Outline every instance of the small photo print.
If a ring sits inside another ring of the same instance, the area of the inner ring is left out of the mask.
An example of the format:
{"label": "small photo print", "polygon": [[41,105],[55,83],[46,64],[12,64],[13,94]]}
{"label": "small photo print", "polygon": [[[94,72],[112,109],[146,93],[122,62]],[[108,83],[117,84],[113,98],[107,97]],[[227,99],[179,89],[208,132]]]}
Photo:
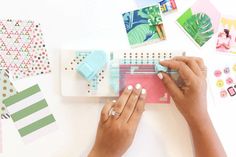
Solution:
{"label": "small photo print", "polygon": [[135,46],[149,42],[151,42],[165,40],[166,38],[163,22],[159,5],[153,5],[155,6],[151,6],[136,10],[128,12],[127,12],[122,15],[129,42],[131,46]]}
{"label": "small photo print", "polygon": [[200,47],[202,47],[207,41],[211,39],[213,35],[217,32],[219,24],[220,16],[220,12],[211,4],[209,0],[197,0],[193,6],[186,11],[177,19],[177,23],[180,27],[194,42],[196,44]]}
{"label": "small photo print", "polygon": [[162,13],[166,13],[172,11],[177,10],[177,6],[175,0],[164,0],[160,2],[159,1]]}
{"label": "small photo print", "polygon": [[162,13],[166,13],[177,9],[177,6],[175,0],[135,0],[136,3],[138,7],[146,7],[151,5],[155,5],[159,3],[160,5],[161,11]]}
{"label": "small photo print", "polygon": [[236,17],[233,18],[233,17],[222,16],[220,20],[220,23],[217,35],[216,50],[225,54],[236,54]]}

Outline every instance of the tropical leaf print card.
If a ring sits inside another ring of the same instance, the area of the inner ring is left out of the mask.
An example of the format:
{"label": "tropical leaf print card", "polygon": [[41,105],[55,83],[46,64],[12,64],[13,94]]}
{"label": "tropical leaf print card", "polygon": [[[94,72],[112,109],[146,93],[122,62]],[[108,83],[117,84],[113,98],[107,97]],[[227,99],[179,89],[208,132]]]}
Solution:
{"label": "tropical leaf print card", "polygon": [[164,13],[165,13],[176,10],[177,8],[177,6],[175,0],[135,0],[136,3],[138,7],[143,7],[153,5],[155,5],[159,3],[160,4],[161,12]]}
{"label": "tropical leaf print card", "polygon": [[124,13],[123,18],[128,38],[129,42],[131,46],[136,46],[141,44],[145,44],[151,42],[165,40],[166,38],[163,22],[159,5],[153,5],[155,6],[151,6],[136,10]]}
{"label": "tropical leaf print card", "polygon": [[217,32],[219,24],[220,16],[220,12],[211,4],[209,0],[197,0],[193,6],[186,11],[177,19],[177,23],[190,37],[198,46],[202,47],[208,40],[212,38],[213,34]]}
{"label": "tropical leaf print card", "polygon": [[220,23],[217,35],[216,48],[216,49],[218,52],[222,52],[224,54],[236,54],[236,17],[224,16],[222,16],[220,20]]}

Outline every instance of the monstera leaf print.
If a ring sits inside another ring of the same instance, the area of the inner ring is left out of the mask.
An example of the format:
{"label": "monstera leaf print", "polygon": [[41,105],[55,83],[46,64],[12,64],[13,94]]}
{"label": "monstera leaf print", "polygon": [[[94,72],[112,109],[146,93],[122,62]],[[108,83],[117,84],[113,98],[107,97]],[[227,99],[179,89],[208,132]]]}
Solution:
{"label": "monstera leaf print", "polygon": [[187,19],[185,23],[183,25],[184,28],[195,41],[201,46],[205,44],[212,36],[214,33],[213,26],[211,20],[207,14],[203,13],[198,13],[191,16],[191,17]]}
{"label": "monstera leaf print", "polygon": [[130,31],[129,30],[128,36],[129,42],[131,45],[135,44],[139,44],[144,43],[142,42],[152,39],[156,39],[160,37],[155,33],[155,28],[150,29],[150,28],[149,24],[142,24],[140,25],[139,25],[134,28]]}

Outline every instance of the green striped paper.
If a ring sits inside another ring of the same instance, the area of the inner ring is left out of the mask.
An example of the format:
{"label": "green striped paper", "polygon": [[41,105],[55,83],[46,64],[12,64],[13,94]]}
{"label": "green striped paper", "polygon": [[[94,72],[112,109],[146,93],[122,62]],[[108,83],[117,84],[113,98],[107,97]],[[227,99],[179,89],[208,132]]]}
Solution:
{"label": "green striped paper", "polygon": [[49,114],[48,105],[46,101],[42,95],[41,91],[38,85],[35,85],[18,93],[4,100],[3,102],[6,106],[10,114],[12,119],[16,126],[18,130],[20,135],[24,138],[29,139],[35,138],[36,134],[41,134],[41,132],[45,132],[54,126],[55,120],[54,116],[50,113]]}

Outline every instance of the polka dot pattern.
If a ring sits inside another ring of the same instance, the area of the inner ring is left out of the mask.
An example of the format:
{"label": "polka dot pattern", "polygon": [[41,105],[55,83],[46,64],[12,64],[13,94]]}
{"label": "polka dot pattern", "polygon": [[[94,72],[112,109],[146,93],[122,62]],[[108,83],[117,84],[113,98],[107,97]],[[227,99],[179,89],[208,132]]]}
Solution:
{"label": "polka dot pattern", "polygon": [[5,99],[17,93],[15,88],[12,83],[9,79],[9,75],[7,70],[0,70],[0,114],[2,119],[8,119],[10,117],[7,111],[5,105],[1,102]]}

